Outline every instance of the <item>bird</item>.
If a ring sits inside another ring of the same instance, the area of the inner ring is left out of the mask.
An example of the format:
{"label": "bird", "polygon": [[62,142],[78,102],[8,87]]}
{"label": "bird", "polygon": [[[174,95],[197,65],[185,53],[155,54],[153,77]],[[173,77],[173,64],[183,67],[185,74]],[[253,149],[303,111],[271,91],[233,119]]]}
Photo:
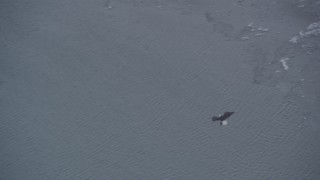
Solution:
{"label": "bird", "polygon": [[220,114],[219,116],[214,116],[212,117],[212,121],[220,121],[220,122],[222,125],[226,125],[227,124],[226,119],[228,118],[233,114],[235,113],[233,112],[231,112],[227,111],[226,113],[225,111],[223,115]]}

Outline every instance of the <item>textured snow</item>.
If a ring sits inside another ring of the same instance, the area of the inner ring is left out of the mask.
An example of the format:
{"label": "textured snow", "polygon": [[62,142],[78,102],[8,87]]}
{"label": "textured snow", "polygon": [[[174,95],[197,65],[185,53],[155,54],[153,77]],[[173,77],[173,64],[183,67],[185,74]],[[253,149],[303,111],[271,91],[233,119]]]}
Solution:
{"label": "textured snow", "polygon": [[295,36],[293,37],[288,41],[292,43],[297,43],[300,38],[299,36]]}
{"label": "textured snow", "polygon": [[[238,1],[210,0],[57,0],[50,1],[31,0],[5,0],[0,2],[0,121],[0,180],[57,180],[61,179],[162,180],[216,179],[220,180],[289,179],[320,179],[320,163],[319,56],[319,24],[313,1],[279,0],[272,1],[262,0]],[[212,121],[212,117],[227,111],[236,112],[227,119],[231,123],[225,126]],[[250,40],[242,41],[242,37]]]}
{"label": "textured snow", "polygon": [[288,70],[289,68],[287,64],[287,61],[290,59],[288,58],[281,58],[280,61],[281,62],[284,69],[284,70]]}
{"label": "textured snow", "polygon": [[313,36],[316,36],[320,34],[320,20],[319,22],[315,22],[310,24],[306,29],[308,30],[304,31],[300,31],[298,36],[295,36],[290,39],[289,42],[296,43],[297,43],[299,39],[306,38]]}

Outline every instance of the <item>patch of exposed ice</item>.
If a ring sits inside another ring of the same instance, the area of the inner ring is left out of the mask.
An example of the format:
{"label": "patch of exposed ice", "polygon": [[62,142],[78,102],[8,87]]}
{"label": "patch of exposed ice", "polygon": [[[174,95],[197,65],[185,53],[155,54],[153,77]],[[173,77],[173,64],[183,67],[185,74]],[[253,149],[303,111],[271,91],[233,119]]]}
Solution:
{"label": "patch of exposed ice", "polygon": [[284,70],[288,70],[289,68],[287,64],[287,61],[290,59],[288,58],[281,58],[280,61],[281,62],[284,69]]}

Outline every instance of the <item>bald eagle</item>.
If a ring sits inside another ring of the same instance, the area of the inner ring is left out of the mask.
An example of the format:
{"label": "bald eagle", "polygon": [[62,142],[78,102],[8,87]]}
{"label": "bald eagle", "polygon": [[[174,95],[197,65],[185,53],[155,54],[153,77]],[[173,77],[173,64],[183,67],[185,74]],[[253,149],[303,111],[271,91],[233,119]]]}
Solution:
{"label": "bald eagle", "polygon": [[230,117],[233,113],[234,115],[234,112],[227,112],[229,111],[226,112],[222,115],[212,117],[212,121],[223,121]]}

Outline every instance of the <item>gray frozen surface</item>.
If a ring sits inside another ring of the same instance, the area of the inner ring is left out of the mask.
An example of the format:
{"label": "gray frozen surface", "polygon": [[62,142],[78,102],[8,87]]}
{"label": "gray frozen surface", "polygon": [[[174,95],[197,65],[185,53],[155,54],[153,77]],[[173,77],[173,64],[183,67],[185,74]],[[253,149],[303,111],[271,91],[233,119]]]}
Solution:
{"label": "gray frozen surface", "polygon": [[[93,179],[156,179],[255,179],[320,179],[320,107],[320,28],[319,1],[311,0],[153,0],[51,0],[0,0],[0,180]],[[211,117],[226,111],[236,111],[229,119],[227,127],[211,121]]]}

